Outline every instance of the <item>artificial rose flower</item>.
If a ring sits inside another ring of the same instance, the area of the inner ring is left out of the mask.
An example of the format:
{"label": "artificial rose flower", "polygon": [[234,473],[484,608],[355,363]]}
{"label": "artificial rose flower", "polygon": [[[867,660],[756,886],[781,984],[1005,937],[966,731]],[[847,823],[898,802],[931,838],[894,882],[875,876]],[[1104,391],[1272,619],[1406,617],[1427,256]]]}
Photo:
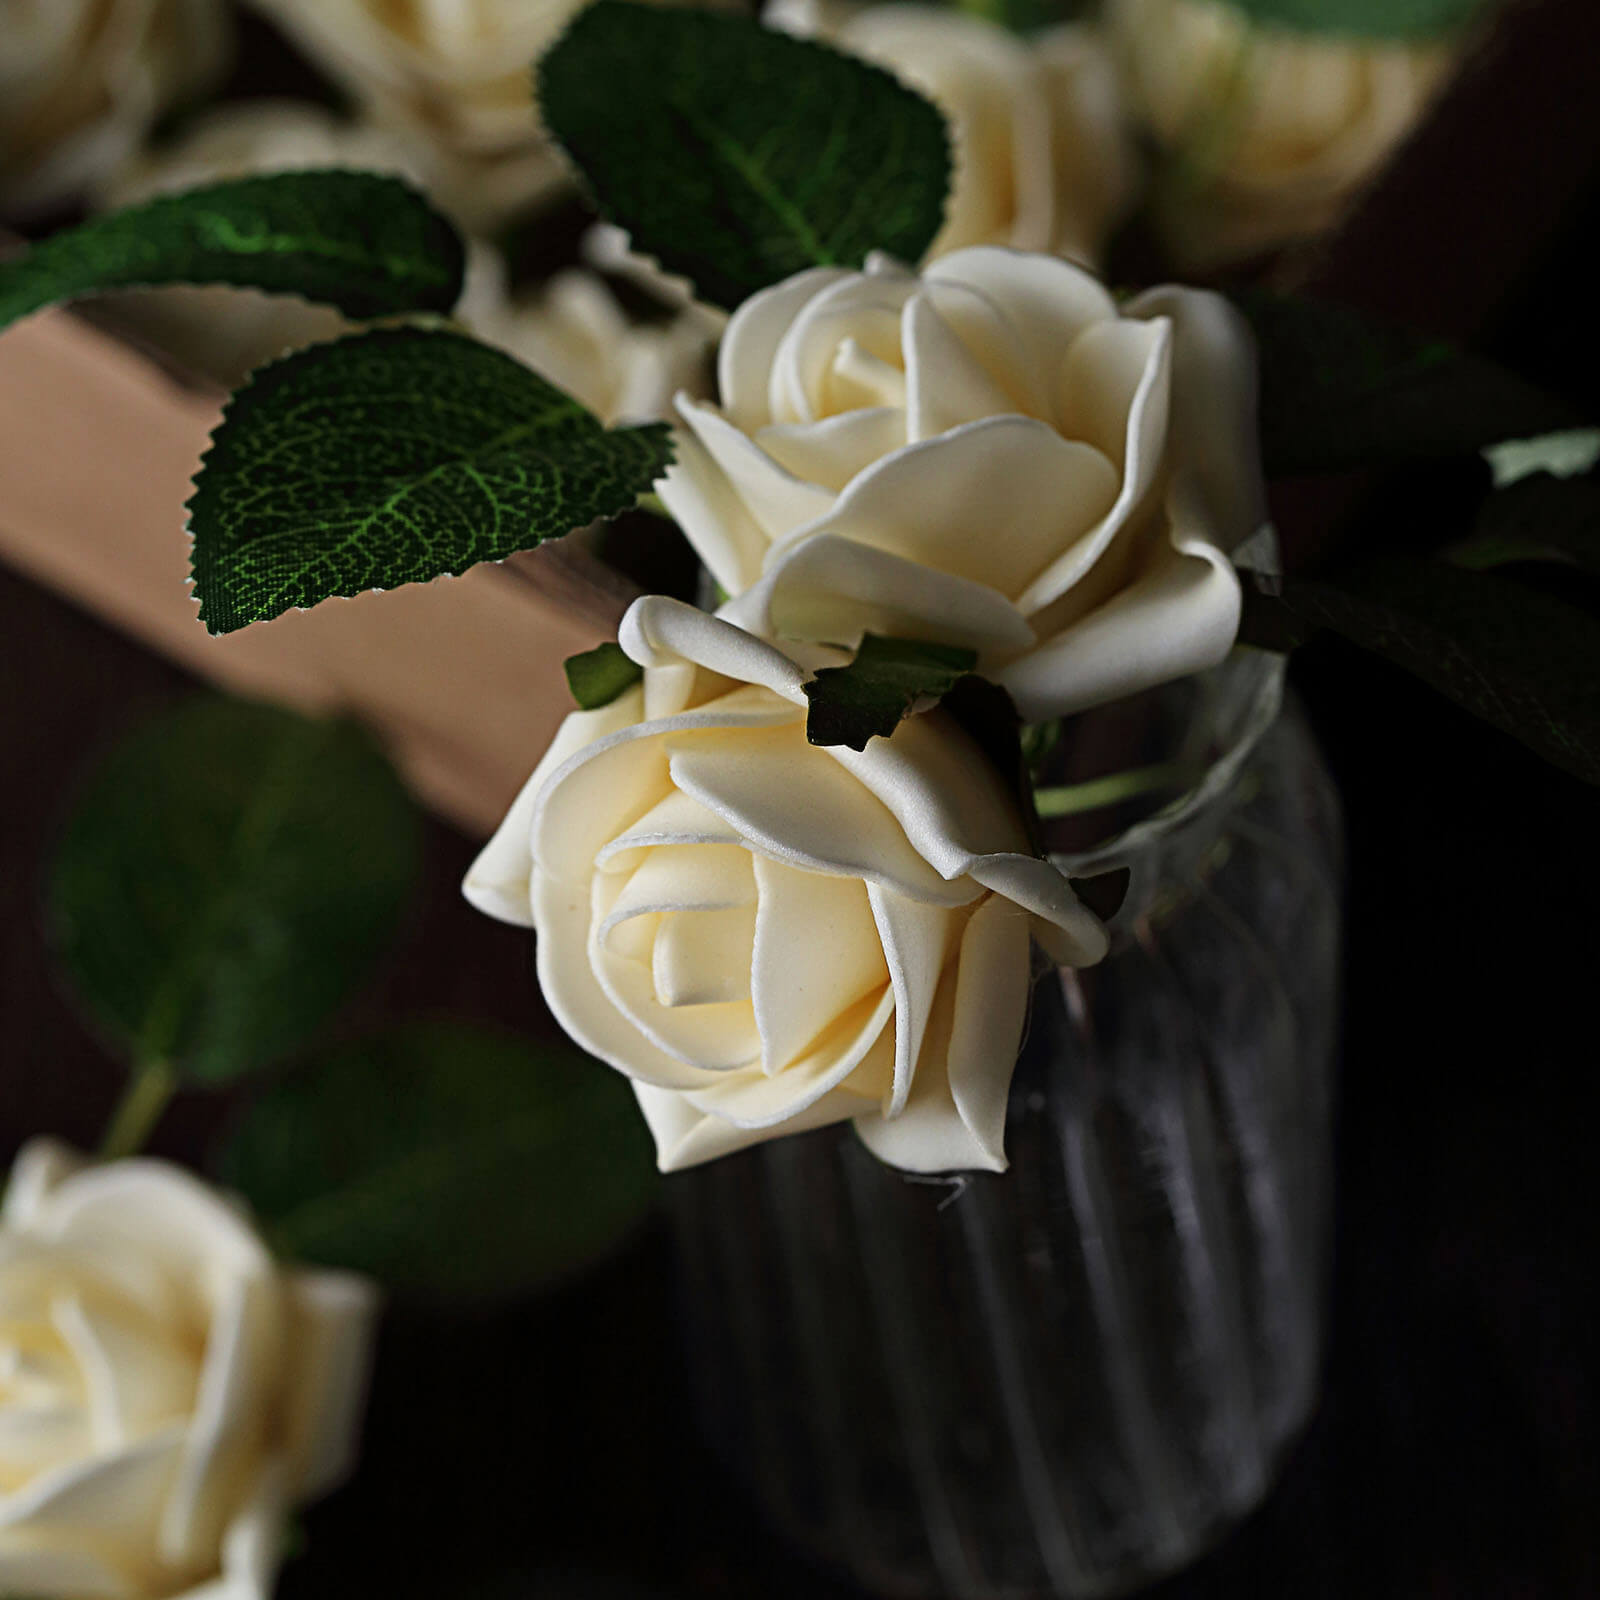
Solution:
{"label": "artificial rose flower", "polygon": [[1155,193],[1155,217],[1175,260],[1184,267],[1210,269],[1322,231],[1416,122],[1455,58],[1454,44],[1354,40],[1258,26],[1234,6],[1209,0],[1111,0],[1108,19],[1131,105],[1171,160],[1171,169]]}
{"label": "artificial rose flower", "polygon": [[220,72],[226,56],[226,15],[220,0],[7,0],[0,21],[0,209],[21,215],[72,197],[126,159],[160,115],[179,98],[195,93]]}
{"label": "artificial rose flower", "polygon": [[347,1274],[282,1270],[236,1207],[179,1168],[146,1158],[90,1167],[58,1145],[43,1139],[27,1146],[15,1164],[0,1215],[0,1594],[65,1600],[266,1600],[272,1589],[287,1508],[334,1486],[352,1462],[377,1302],[369,1284]]}
{"label": "artificial rose flower", "polygon": [[1256,430],[1254,346],[1242,320],[1219,296],[1166,286],[1119,305],[1088,272],[1049,256],[978,247],[938,259],[919,277],[881,258],[862,272],[814,268],[751,298],[732,317],[719,352],[720,407],[681,397],[678,457],[659,493],[723,589],[736,598],[726,615],[759,634],[853,646],[863,631],[970,646],[1030,721],[1064,714],[1212,666],[1228,653],[1238,628],[1239,588],[1228,554],[1264,522]]}
{"label": "artificial rose flower", "polygon": [[580,268],[557,273],[534,298],[504,301],[474,320],[474,330],[483,338],[508,351],[580,401],[609,425],[655,421],[670,416],[675,393],[705,394],[708,390],[713,351],[722,320],[714,313],[693,303],[660,323],[632,323],[600,277]]}
{"label": "artificial rose flower", "polygon": [[584,0],[362,0],[255,0],[257,6],[280,23],[320,65],[344,84],[373,117],[429,147],[432,191],[470,228],[488,230],[567,185],[565,162],[540,129],[531,95],[531,68],[584,4]]}
{"label": "artificial rose flower", "polygon": [[991,244],[1062,254],[1093,264],[1133,191],[1134,166],[1115,71],[1096,31],[1074,24],[1047,29],[1025,40],[1007,29],[943,5],[895,4],[829,8],[812,0],[780,0],[766,11],[769,23],[794,33],[824,38],[837,47],[885,66],[936,104],[948,118],[954,167],[943,227],[929,250],[930,258],[972,245]]}
{"label": "artificial rose flower", "polygon": [[1031,855],[1016,806],[976,745],[941,711],[913,717],[860,753],[806,742],[805,669],[772,645],[680,602],[645,596],[623,618],[621,646],[644,670],[643,681],[600,710],[573,713],[466,879],[465,894],[482,911],[537,930],[539,976],[550,1008],[580,1045],[632,1078],[665,1171],[683,1168],[775,1136],[849,1119],[879,1158],[905,1170],[1004,1169],[1004,1110],[1028,1001],[1031,937],[1062,963],[1089,964],[1105,953],[1105,933],[1054,866]]}

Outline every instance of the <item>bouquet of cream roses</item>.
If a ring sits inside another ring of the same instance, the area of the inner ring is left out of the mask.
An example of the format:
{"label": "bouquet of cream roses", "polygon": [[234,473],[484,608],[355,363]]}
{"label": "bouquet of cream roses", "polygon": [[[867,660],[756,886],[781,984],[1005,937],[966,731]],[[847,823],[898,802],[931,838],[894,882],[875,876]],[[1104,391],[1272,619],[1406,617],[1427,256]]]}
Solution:
{"label": "bouquet of cream roses", "polygon": [[[545,373],[457,322],[469,251],[453,223],[405,179],[339,167],[211,181],[101,216],[0,264],[0,326],[52,302],[134,286],[214,284],[303,298],[351,326],[258,368],[230,398],[187,505],[199,619],[218,634],[363,591],[441,580],[649,504],[669,515],[704,570],[699,600],[642,595],[611,642],[566,664],[572,713],[464,882],[475,907],[534,932],[540,986],[596,1082],[627,1078],[664,1171],[844,1121],[879,1162],[914,1175],[1006,1170],[1009,1092],[1037,971],[1093,967],[1122,930],[1041,827],[1087,803],[1181,804],[1199,772],[1131,767],[1062,783],[1078,718],[1219,666],[1237,649],[1284,650],[1322,628],[1378,649],[1586,778],[1600,779],[1600,726],[1578,665],[1593,668],[1592,634],[1578,609],[1491,569],[1571,549],[1524,535],[1531,491],[1559,529],[1576,524],[1588,436],[1559,404],[1476,358],[1305,301],[1159,285],[1122,293],[1086,265],[1122,199],[1126,151],[1091,160],[1093,93],[1062,110],[1062,84],[1094,78],[1077,44],[941,59],[912,17],[786,13],[775,27],[720,12],[594,0],[536,62],[537,121],[629,252],[691,288],[716,336],[715,386],[684,386],[665,422],[598,414]],[[220,1081],[300,1041],[392,914],[402,868],[372,867],[358,896],[295,897],[245,851],[244,884],[292,909],[274,954],[274,995],[311,996],[302,1019],[198,981],[208,943],[185,932],[184,985],[130,1000],[141,964],[97,937],[88,869],[66,882],[79,969],[132,1041],[138,1076],[101,1168],[38,1145],[12,1174],[0,1251],[6,1322],[0,1413],[57,1418],[48,1440],[0,1432],[0,1588],[33,1594],[259,1594],[270,1582],[273,1519],[288,1500],[329,1484],[349,1454],[371,1290],[279,1265],[255,1226],[188,1176],[131,1155],[177,1081]],[[1310,579],[1277,571],[1266,478],[1488,450],[1498,480],[1474,527],[1443,531],[1435,552],[1380,553]],[[318,882],[334,870],[329,816],[313,808],[291,828],[249,807],[325,764],[346,797],[374,783],[371,750],[322,751],[316,731],[219,719],[187,728],[224,771],[254,774],[205,824],[226,838],[319,840]],[[427,1106],[437,1086],[409,1046],[381,1059]],[[512,1088],[472,1109],[473,1126],[524,1127]],[[271,1214],[273,1186],[243,1157],[230,1173]],[[985,119],[999,93],[1024,110],[1003,139]],[[327,1083],[371,1085],[371,1062],[328,1067]],[[954,157],[947,118],[912,82],[963,110]],[[597,1230],[608,1239],[639,1209],[630,1192]],[[472,137],[509,146],[503,106]],[[108,1534],[94,1496],[115,1493],[126,1512]],[[124,807],[96,871],[133,835]],[[316,1090],[308,1126],[350,1103]],[[314,7],[285,7],[310,34],[328,22]],[[398,1261],[399,1224],[369,1258]],[[233,929],[245,891],[215,912]]]}

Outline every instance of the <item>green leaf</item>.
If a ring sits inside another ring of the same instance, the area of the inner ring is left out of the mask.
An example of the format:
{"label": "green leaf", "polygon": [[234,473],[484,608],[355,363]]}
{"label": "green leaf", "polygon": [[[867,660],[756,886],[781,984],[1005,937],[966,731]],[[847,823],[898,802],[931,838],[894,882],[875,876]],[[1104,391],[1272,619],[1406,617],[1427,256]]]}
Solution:
{"label": "green leaf", "polygon": [[1524,438],[1571,426],[1578,420],[1567,406],[1505,370],[1442,341],[1372,323],[1353,311],[1321,302],[1245,291],[1236,300],[1255,331],[1261,362],[1261,417],[1264,463],[1269,477],[1308,474],[1469,454],[1510,438]]}
{"label": "green leaf", "polygon": [[314,720],[262,705],[208,698],[186,704],[137,730],[97,768],[69,818],[48,885],[47,926],[68,976],[95,1018],[123,1042],[136,1061],[167,1061],[190,1082],[219,1083],[256,1068],[300,1046],[369,972],[389,944],[416,882],[419,830],[415,809],[372,740],[351,724]]}
{"label": "green leaf", "polygon": [[1416,675],[1460,705],[1525,743],[1546,759],[1589,782],[1600,783],[1600,626],[1581,609],[1511,580],[1413,557],[1384,557],[1331,580],[1254,580],[1281,586],[1281,603],[1294,617],[1313,628],[1330,629]]}
{"label": "green leaf", "polygon": [[1359,39],[1429,39],[1459,31],[1483,8],[1486,0],[1227,0],[1258,23],[1300,31],[1333,34]]}
{"label": "green leaf", "polygon": [[1562,479],[1540,472],[1492,495],[1486,503],[1469,538],[1443,552],[1458,567],[1480,570],[1518,563],[1552,563],[1580,568],[1593,576],[1600,576],[1600,483],[1583,479]]}
{"label": "green leaf", "polygon": [[273,1085],[248,1111],[223,1154],[220,1176],[249,1199],[277,1247],[296,1258],[367,1272],[395,1290],[437,1299],[480,1300],[526,1291],[583,1264],[613,1247],[649,1208],[656,1186],[650,1140],[625,1079],[567,1045],[549,1046],[458,1024],[418,1024],[339,1049]]}
{"label": "green leaf", "polygon": [[594,710],[610,704],[643,676],[643,669],[626,654],[618,643],[606,642],[592,650],[567,658],[564,667],[570,691],[581,710]]}
{"label": "green leaf", "polygon": [[454,574],[480,561],[498,560],[629,506],[671,463],[670,430],[660,424],[608,430],[581,405],[512,358],[470,338],[446,331],[376,330],[304,350],[259,370],[230,401],[201,467],[189,505],[194,576],[202,620],[218,634],[329,598]]}
{"label": "green leaf", "polygon": [[615,0],[595,0],[538,65],[537,91],[545,123],[577,164],[604,215],[629,231],[634,247],[694,282],[702,298],[731,309],[759,290],[817,264],[857,267],[873,249],[916,264],[939,230],[951,170],[942,114],[886,71],[826,46],[763,28],[750,18]]}
{"label": "green leaf", "polygon": [[335,306],[352,318],[365,319],[416,311],[448,312],[462,292],[464,246],[452,225],[417,191],[397,178],[355,171],[316,171],[250,177],[163,196],[59,232],[15,260],[0,262],[0,327],[54,302],[122,288],[179,283],[227,284],[296,295]]}
{"label": "green leaf", "polygon": [[1090,11],[1090,0],[958,0],[960,9],[981,20],[992,22],[1020,34],[1029,34],[1064,23],[1078,21]]}
{"label": "green leaf", "polygon": [[942,697],[976,665],[976,652],[959,647],[882,637],[866,633],[854,659],[849,665],[821,669],[805,687],[809,705],[806,736],[813,745],[843,745],[862,751],[872,736],[889,736],[918,699],[924,696]]}

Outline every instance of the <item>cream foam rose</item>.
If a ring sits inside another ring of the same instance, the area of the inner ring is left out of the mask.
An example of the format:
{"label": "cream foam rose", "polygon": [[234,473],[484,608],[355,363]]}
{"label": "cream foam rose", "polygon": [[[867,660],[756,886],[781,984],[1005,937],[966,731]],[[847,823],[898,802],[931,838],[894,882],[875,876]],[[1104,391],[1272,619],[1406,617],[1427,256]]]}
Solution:
{"label": "cream foam rose", "polygon": [[1333,221],[1347,198],[1379,166],[1420,117],[1455,58],[1455,45],[1352,40],[1257,26],[1235,7],[1206,0],[1111,0],[1108,21],[1132,107],[1153,135],[1180,163],[1157,191],[1156,217],[1175,259],[1182,265],[1208,269],[1321,231]]}
{"label": "cream foam rose", "polygon": [[1045,29],[1025,41],[1009,30],[943,5],[893,4],[838,8],[807,0],[780,0],[765,13],[769,23],[794,33],[825,38],[839,48],[881,64],[932,100],[946,115],[952,139],[954,167],[943,227],[930,249],[930,257],[980,243],[1067,255],[1092,264],[1133,193],[1134,163],[1114,67],[1097,31],[1077,24]]}
{"label": "cream foam rose", "polygon": [[860,753],[806,742],[805,667],[727,622],[660,596],[636,601],[621,625],[622,649],[644,668],[643,680],[603,709],[573,714],[466,878],[465,895],[484,912],[537,930],[539,978],[551,1009],[578,1044],[632,1078],[664,1171],[688,1167],[762,1140],[848,1119],[881,1160],[907,1170],[1003,1169],[1005,1106],[1028,1001],[1031,939],[1062,963],[1092,964],[1106,948],[1104,931],[1053,865],[1031,855],[1015,804],[976,746],[940,711],[913,717]]}
{"label": "cream foam rose", "polygon": [[724,614],[757,634],[853,646],[863,631],[964,645],[980,652],[980,670],[1006,687],[1030,721],[1067,713],[1212,666],[1229,652],[1237,630],[1241,592],[1228,554],[1263,524],[1253,343],[1243,320],[1220,296],[1174,287],[1154,288],[1119,306],[1086,270],[1048,256],[980,246],[938,259],[919,276],[880,258],[862,272],[813,268],[751,298],[733,315],[718,353],[719,406],[681,397],[677,462],[660,485],[661,497],[733,603]]}
{"label": "cream foam rose", "polygon": [[284,1270],[237,1208],[179,1168],[144,1158],[91,1167],[58,1145],[42,1140],[27,1146],[15,1164],[0,1215],[0,1593],[70,1600],[265,1600],[271,1594],[288,1507],[332,1488],[352,1463],[377,1302],[372,1286],[349,1274]]}
{"label": "cream foam rose", "polygon": [[221,73],[227,53],[227,14],[221,0],[8,0],[0,14],[0,209],[24,213],[70,198],[123,162],[138,148],[159,116],[183,96],[194,94]]}

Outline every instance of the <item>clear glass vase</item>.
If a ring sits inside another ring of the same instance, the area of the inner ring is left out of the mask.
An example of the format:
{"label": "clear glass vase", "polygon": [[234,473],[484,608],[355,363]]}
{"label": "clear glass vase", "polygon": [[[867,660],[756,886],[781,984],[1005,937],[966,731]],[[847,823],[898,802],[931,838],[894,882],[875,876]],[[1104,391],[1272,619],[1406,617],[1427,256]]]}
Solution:
{"label": "clear glass vase", "polygon": [[877,1164],[845,1125],[773,1142],[669,1179],[695,1398],[708,1437],[775,1524],[817,1557],[882,1595],[1072,1599],[1120,1592],[1184,1565],[1258,1504],[1315,1402],[1320,1363],[1331,1182],[1331,1072],[1337,999],[1340,833],[1334,793],[1298,712],[1284,705],[1280,661],[1239,651],[1222,667],[1080,732],[1079,747],[1201,759],[1205,778],[1180,802],[1065,860],[1080,874],[1129,869],[1110,957],[1093,971],[1045,970],[1012,1088],[1007,1135],[1010,1172],[918,1180]]}

